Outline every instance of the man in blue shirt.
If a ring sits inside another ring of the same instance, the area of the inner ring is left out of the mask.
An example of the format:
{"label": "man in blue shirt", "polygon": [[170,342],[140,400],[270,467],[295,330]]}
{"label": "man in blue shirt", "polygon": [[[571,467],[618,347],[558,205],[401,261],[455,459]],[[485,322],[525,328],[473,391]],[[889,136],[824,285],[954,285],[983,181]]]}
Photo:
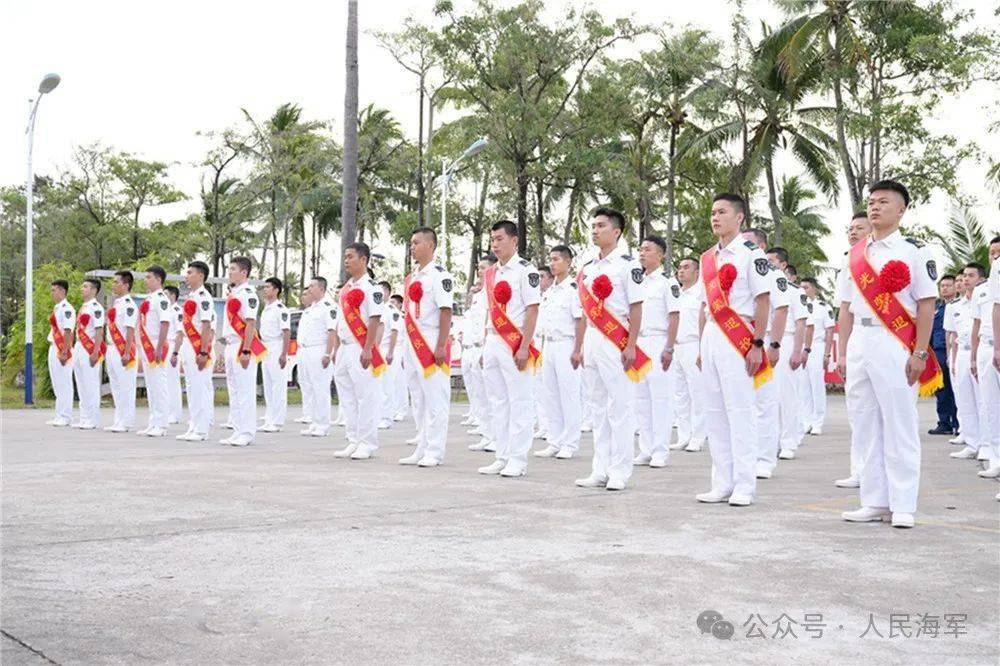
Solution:
{"label": "man in blue shirt", "polygon": [[958,430],[957,409],[951,383],[951,375],[948,365],[946,335],[944,328],[944,315],[946,305],[954,299],[956,294],[955,278],[951,275],[943,275],[938,283],[940,296],[936,304],[931,339],[931,346],[941,367],[944,377],[944,387],[936,392],[938,422],[936,427],[927,432],[933,435],[954,435]]}

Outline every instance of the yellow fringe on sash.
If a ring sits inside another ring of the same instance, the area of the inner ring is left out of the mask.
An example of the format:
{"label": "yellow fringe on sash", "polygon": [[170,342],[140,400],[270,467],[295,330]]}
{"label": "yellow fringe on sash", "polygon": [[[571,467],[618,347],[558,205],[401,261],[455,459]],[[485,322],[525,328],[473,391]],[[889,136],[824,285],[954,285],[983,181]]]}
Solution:
{"label": "yellow fringe on sash", "polygon": [[638,368],[631,368],[626,371],[627,376],[635,383],[642,381],[652,368],[652,360],[648,359],[643,365]]}
{"label": "yellow fringe on sash", "polygon": [[773,370],[769,363],[765,370],[754,375],[754,390],[758,389],[773,378]]}
{"label": "yellow fringe on sash", "polygon": [[929,380],[920,384],[918,391],[919,397],[929,397],[944,387],[943,373],[939,371]]}

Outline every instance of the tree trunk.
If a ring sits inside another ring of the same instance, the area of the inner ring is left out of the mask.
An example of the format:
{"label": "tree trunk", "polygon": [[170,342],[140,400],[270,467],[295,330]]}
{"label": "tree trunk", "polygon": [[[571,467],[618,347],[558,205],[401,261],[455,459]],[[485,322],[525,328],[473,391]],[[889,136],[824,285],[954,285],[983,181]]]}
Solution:
{"label": "tree trunk", "polygon": [[[300,224],[300,264],[299,287],[300,292],[304,287],[304,283],[306,270],[307,252],[307,244],[305,234],[305,215],[301,212],[298,217]],[[284,295],[285,297],[284,302],[288,305],[288,288],[286,287]]]}
{"label": "tree trunk", "polygon": [[777,197],[773,169],[772,163],[768,162],[765,166],[766,178],[768,189],[768,201],[773,221],[773,236],[771,245],[776,246],[781,244],[782,238],[781,214],[777,204]]}
{"label": "tree trunk", "polygon": [[[428,99],[428,120],[427,141],[425,145],[425,160],[427,163],[427,181],[425,187],[425,192],[433,192],[433,173],[430,168],[429,159],[429,155],[434,134],[434,106],[436,93]],[[425,213],[428,226],[433,226],[433,196],[426,197],[425,206]]]}
{"label": "tree trunk", "polygon": [[845,125],[846,125],[846,113],[843,99],[841,74],[842,66],[842,57],[839,30],[841,19],[839,15],[835,15],[833,21],[834,34],[833,53],[834,67],[833,88],[836,112],[835,119],[838,152],[847,182],[853,210],[857,210],[861,203],[861,193],[858,187],[853,166],[851,162],[847,144]]}
{"label": "tree trunk", "polygon": [[[348,0],[348,15],[346,45],[346,71],[344,113],[343,180],[341,254],[342,258],[346,247],[355,241],[357,228],[358,169],[358,0]],[[339,276],[341,282],[345,282],[348,276],[342,261]]]}
{"label": "tree trunk", "polygon": [[544,263],[545,241],[544,206],[544,183],[541,177],[536,180],[535,188],[536,206],[535,221],[535,233],[537,240],[537,244],[534,254],[536,265],[541,265]]}
{"label": "tree trunk", "polygon": [[418,158],[417,181],[417,202],[418,226],[426,226],[425,215],[425,192],[423,176],[424,172],[424,111],[425,89],[425,75],[421,73],[419,84],[419,103],[418,126]]}
{"label": "tree trunk", "polygon": [[671,123],[669,142],[667,196],[668,200],[667,225],[665,242],[666,246],[666,270],[668,276],[673,274],[674,265],[673,254],[673,240],[675,224],[676,204],[676,140],[679,129],[677,123]]}
{"label": "tree trunk", "polygon": [[570,238],[575,220],[576,210],[578,204],[579,188],[579,181],[575,180],[571,188],[569,200],[567,217],[562,236],[562,243],[568,245],[570,242]]}
{"label": "tree trunk", "polygon": [[520,162],[515,162],[515,179],[517,190],[517,203],[516,207],[518,230],[518,253],[522,256],[526,255],[527,243],[527,196],[530,183],[530,179],[526,171],[526,165]]}

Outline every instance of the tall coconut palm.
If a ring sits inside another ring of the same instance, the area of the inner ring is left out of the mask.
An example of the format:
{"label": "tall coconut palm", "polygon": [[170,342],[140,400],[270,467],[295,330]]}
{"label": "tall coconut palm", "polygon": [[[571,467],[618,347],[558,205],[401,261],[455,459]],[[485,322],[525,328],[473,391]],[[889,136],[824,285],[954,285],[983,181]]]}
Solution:
{"label": "tall coconut palm", "polygon": [[966,205],[952,201],[945,232],[932,230],[932,234],[939,242],[948,257],[948,271],[953,273],[961,270],[967,263],[978,262],[985,266],[989,266],[988,245],[989,238],[982,223],[972,209]]}
{"label": "tall coconut palm", "polygon": [[[346,44],[346,70],[344,114],[343,175],[343,195],[341,211],[342,228],[341,241],[341,257],[347,246],[355,241],[357,234],[358,170],[358,114],[359,98],[358,75],[358,0],[348,0],[348,14]],[[347,280],[346,268],[341,264],[340,278],[342,282]]]}

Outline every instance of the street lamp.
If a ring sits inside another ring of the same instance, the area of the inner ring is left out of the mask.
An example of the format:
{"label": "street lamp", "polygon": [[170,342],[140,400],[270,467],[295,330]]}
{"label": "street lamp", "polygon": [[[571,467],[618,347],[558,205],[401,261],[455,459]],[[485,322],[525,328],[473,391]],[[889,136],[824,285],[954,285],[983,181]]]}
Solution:
{"label": "street lamp", "polygon": [[471,157],[477,154],[487,147],[489,141],[484,137],[477,140],[473,143],[456,159],[448,165],[442,165],[441,230],[444,242],[445,265],[448,266],[450,257],[450,244],[447,226],[447,201],[448,187],[450,179],[457,167],[463,160]]}
{"label": "street lamp", "polygon": [[49,93],[59,85],[61,79],[58,74],[51,73],[44,76],[38,87],[38,99],[29,100],[29,117],[26,132],[28,139],[27,164],[26,201],[25,314],[24,404],[29,405],[33,404],[33,255],[33,171],[32,162],[34,129],[38,106],[43,95]]}

